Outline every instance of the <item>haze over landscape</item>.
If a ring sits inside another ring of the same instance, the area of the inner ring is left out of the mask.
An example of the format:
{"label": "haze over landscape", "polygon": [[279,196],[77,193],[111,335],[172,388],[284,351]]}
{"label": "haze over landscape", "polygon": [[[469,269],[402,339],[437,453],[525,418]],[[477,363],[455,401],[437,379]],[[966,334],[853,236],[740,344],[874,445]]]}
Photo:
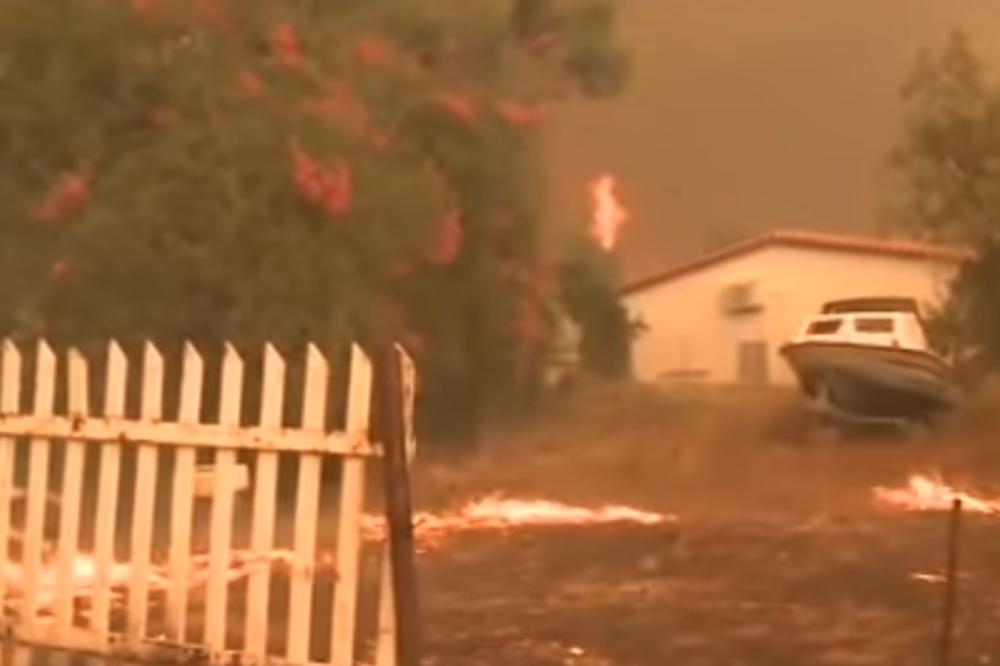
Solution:
{"label": "haze over landscape", "polygon": [[898,133],[900,112],[899,91],[923,47],[939,48],[953,28],[968,32],[974,46],[995,69],[1000,69],[1000,4],[991,0],[909,0],[905,3],[852,0],[824,3],[781,0],[742,2],[732,0],[631,0],[623,2],[622,33],[632,53],[634,72],[629,89],[620,98],[564,110],[550,130],[554,219],[560,229],[582,224],[586,216],[585,182],[603,169],[617,173],[633,217],[622,238],[622,264],[627,278],[649,273],[718,244],[770,228],[785,227],[832,230],[876,230],[884,221],[885,177],[884,160]]}

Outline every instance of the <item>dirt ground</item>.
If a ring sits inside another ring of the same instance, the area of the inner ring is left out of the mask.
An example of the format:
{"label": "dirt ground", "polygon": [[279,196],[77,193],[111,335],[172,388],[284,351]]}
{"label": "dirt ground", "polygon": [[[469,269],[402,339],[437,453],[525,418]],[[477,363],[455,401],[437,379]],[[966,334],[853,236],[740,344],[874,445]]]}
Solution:
{"label": "dirt ground", "polygon": [[[889,435],[806,446],[794,396],[779,394],[658,393],[604,389],[571,401],[555,416],[522,431],[499,433],[481,454],[460,462],[424,463],[419,487],[425,503],[434,504],[497,489],[521,497],[543,497],[588,505],[615,502],[678,515],[677,524],[650,528],[572,528],[465,537],[421,558],[423,604],[430,663],[446,666],[663,666],[834,666],[936,664],[944,586],[913,578],[915,573],[938,574],[944,570],[947,524],[944,514],[900,514],[875,506],[870,492],[874,485],[904,485],[909,472],[938,471],[953,484],[988,493],[997,483],[1000,458],[992,423],[1000,418],[990,405],[969,409],[929,442],[902,441]],[[1000,664],[1000,518],[968,516],[963,525],[958,615],[953,664]]]}

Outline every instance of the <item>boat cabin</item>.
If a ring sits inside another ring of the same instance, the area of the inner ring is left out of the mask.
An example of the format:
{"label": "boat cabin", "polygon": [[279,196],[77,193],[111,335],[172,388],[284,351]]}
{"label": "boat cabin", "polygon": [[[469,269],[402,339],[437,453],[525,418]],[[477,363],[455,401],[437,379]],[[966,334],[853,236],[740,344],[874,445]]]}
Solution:
{"label": "boat cabin", "polygon": [[822,307],[822,314],[836,314],[850,312],[907,312],[920,315],[919,305],[916,299],[905,297],[886,296],[882,297],[870,297],[843,299],[826,302]]}
{"label": "boat cabin", "polygon": [[914,312],[896,311],[874,311],[830,313],[821,314],[808,318],[794,342],[821,342],[898,348],[924,351],[928,350],[929,346],[921,321]]}

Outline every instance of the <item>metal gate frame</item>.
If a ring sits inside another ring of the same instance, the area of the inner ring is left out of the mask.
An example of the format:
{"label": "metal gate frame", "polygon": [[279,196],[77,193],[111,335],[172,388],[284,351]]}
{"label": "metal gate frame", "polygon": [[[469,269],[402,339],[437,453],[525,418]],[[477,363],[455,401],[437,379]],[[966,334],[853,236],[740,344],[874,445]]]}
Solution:
{"label": "metal gate frame", "polygon": [[[127,359],[118,343],[109,342],[103,415],[88,414],[88,361],[76,350],[68,351],[68,414],[55,415],[56,355],[44,340],[37,344],[33,406],[29,413],[20,411],[22,354],[10,340],[3,342],[0,393],[0,629],[18,643],[118,658],[221,664],[312,664],[310,654],[322,460],[331,456],[343,459],[337,521],[336,564],[328,665],[354,666],[366,469],[382,450],[368,435],[372,397],[372,365],[358,346],[352,346],[344,430],[325,431],[329,364],[313,345],[307,351],[301,428],[281,428],[286,363],[272,345],[265,345],[260,419],[257,427],[240,426],[244,363],[234,348],[227,344],[223,361],[218,423],[199,423],[205,364],[193,345],[185,345],[182,364],[179,419],[162,421],[164,357],[151,342],[144,345],[140,417],[125,418]],[[233,556],[232,527],[234,495],[240,484],[237,450],[256,456],[250,551],[251,558],[268,558],[274,550],[278,453],[292,453],[300,459],[295,505],[286,654],[274,655],[267,651],[270,565],[249,572],[243,650],[226,650],[228,571]],[[203,645],[185,645],[189,586],[195,560],[192,550],[192,518],[197,480],[196,449],[216,451],[211,484],[211,511]],[[166,587],[167,636],[151,637],[148,626],[155,494],[159,448],[175,450]],[[92,560],[94,566],[90,615],[80,624],[74,607],[82,592],[74,584],[74,568],[83,554],[78,544],[86,447],[99,447],[99,475]],[[126,447],[138,447],[127,581],[115,580],[114,536],[122,451]],[[54,500],[48,491],[51,443],[65,442],[64,470],[57,502],[60,508],[54,568],[44,567],[46,505]],[[395,666],[395,635],[392,586],[387,559],[383,555],[376,654],[377,666]],[[397,346],[402,368],[408,456],[412,460],[416,446],[412,425],[415,373],[411,359]],[[22,494],[26,505],[20,559],[11,558],[13,502]],[[30,439],[27,483],[23,491],[13,485],[16,441]],[[112,633],[110,618],[116,587],[128,589],[124,633]]]}

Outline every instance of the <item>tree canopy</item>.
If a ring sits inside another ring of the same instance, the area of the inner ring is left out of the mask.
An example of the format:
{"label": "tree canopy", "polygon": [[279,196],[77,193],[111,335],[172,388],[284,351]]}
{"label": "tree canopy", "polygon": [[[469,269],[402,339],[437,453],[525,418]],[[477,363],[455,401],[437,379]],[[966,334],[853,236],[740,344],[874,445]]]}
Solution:
{"label": "tree canopy", "polygon": [[900,221],[922,237],[959,244],[975,252],[975,258],[963,265],[951,287],[951,300],[941,309],[934,329],[954,342],[984,352],[994,365],[1000,362],[1000,321],[997,316],[1000,299],[1000,89],[963,34],[954,32],[940,51],[923,53],[903,90],[905,109],[903,133],[892,156],[892,166],[899,177],[901,197]]}
{"label": "tree canopy", "polygon": [[548,333],[556,282],[538,243],[546,187],[538,152],[545,123],[561,98],[615,94],[624,83],[628,63],[614,36],[614,7],[606,0],[468,0],[438,4],[421,0],[341,0],[337,2],[239,0],[0,0],[0,327],[6,332],[72,342],[110,336],[135,336],[217,342],[335,345],[390,330],[420,358],[428,399],[446,411],[476,414],[488,396],[525,381]]}

